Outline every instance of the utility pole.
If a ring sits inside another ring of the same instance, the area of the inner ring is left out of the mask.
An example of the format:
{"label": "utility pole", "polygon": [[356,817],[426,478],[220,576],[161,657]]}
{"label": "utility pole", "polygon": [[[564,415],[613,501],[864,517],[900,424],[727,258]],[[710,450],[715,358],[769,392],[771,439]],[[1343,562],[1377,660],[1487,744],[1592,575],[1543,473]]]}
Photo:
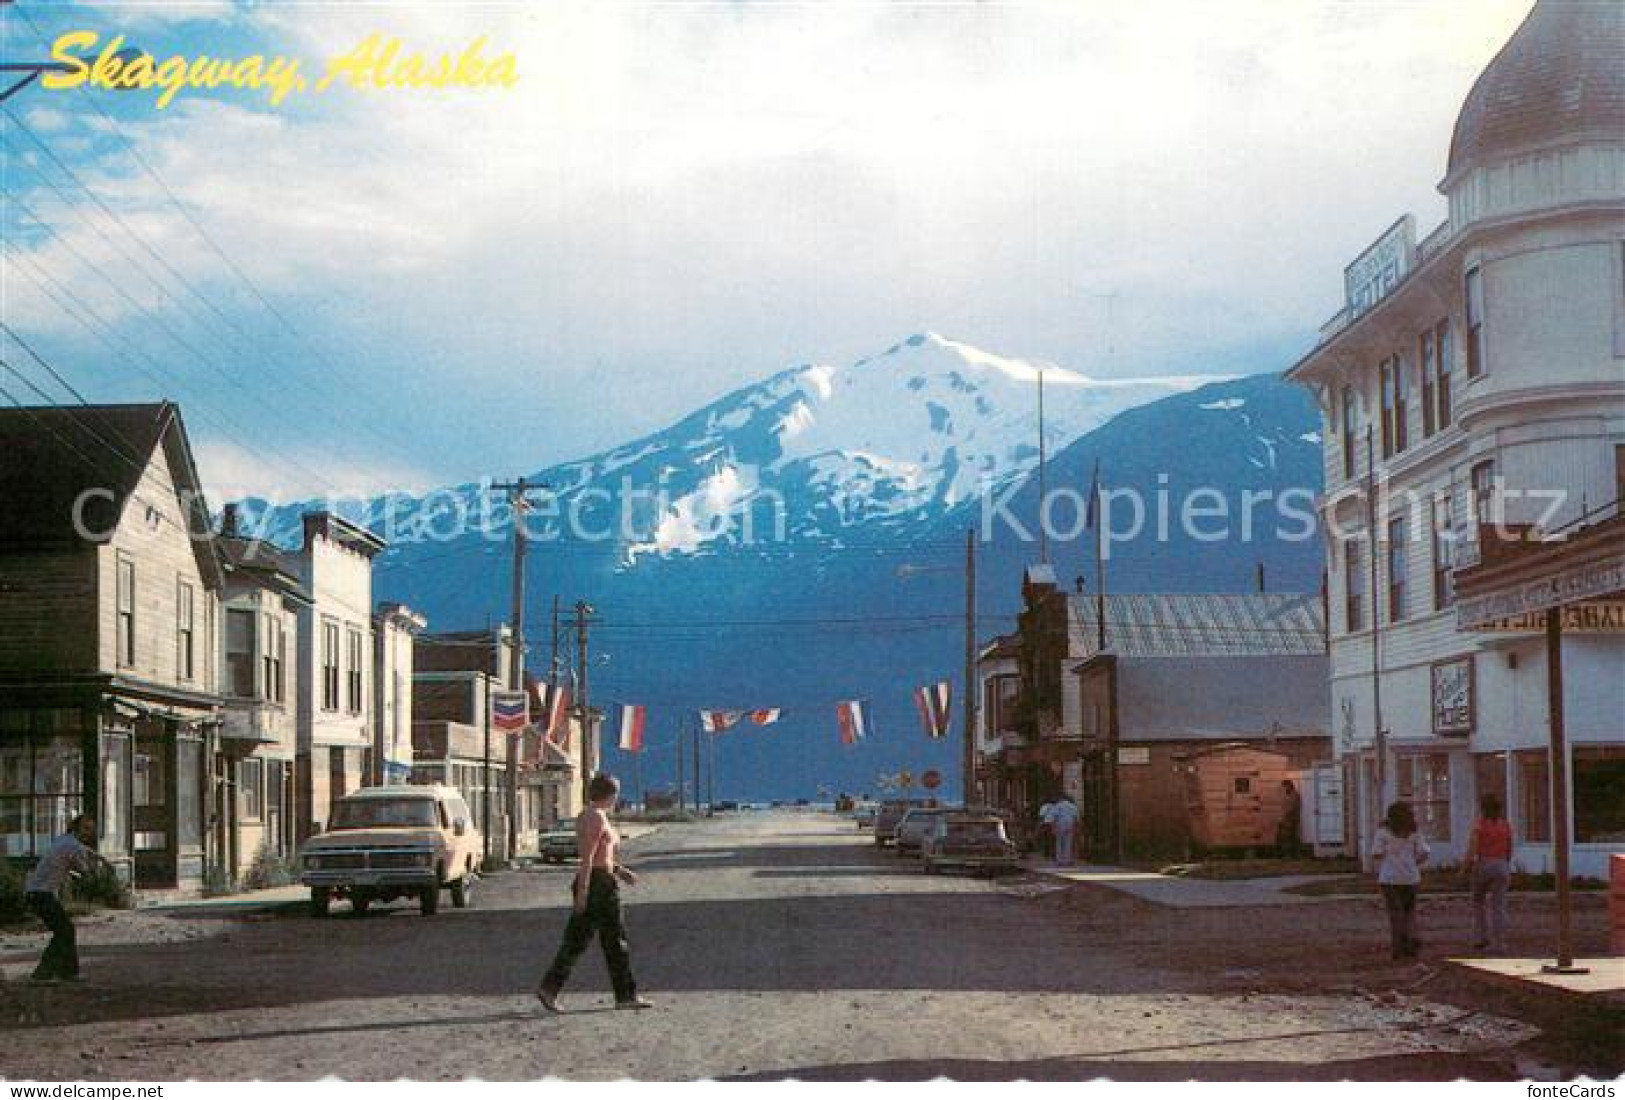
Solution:
{"label": "utility pole", "polygon": [[1038,483],[1039,487],[1037,516],[1039,533],[1039,560],[1041,564],[1048,564],[1047,539],[1047,531],[1045,521],[1047,502],[1047,461],[1044,418],[1044,373],[1041,367],[1037,370],[1038,465]]}
{"label": "utility pole", "polygon": [[685,812],[687,803],[686,794],[686,780],[684,772],[684,766],[685,748],[683,735],[684,731],[680,725],[676,745],[676,761],[678,808],[680,813]]}
{"label": "utility pole", "polygon": [[560,597],[556,592],[553,597],[551,643],[550,684],[555,688],[557,687],[560,667],[561,628],[560,611]]}
{"label": "utility pole", "polygon": [[[1388,741],[1382,706],[1380,636],[1381,609],[1378,590],[1378,557],[1381,544],[1378,527],[1377,484],[1373,432],[1368,424],[1366,434],[1367,477],[1366,482],[1366,514],[1368,537],[1368,582],[1371,619],[1371,661],[1374,734],[1376,804],[1372,809],[1374,820],[1380,817],[1388,803],[1389,767]],[[1364,835],[1371,835],[1369,827]]]}
{"label": "utility pole", "polygon": [[589,699],[588,642],[588,624],[594,609],[585,601],[578,601],[575,605],[577,624],[578,664],[577,705],[581,726],[580,765],[582,772],[584,806],[588,803],[587,790],[593,776],[594,763],[592,749],[591,713]]}
{"label": "utility pole", "polygon": [[693,745],[694,808],[697,815],[700,808],[701,786],[701,764],[700,753],[701,725],[697,722],[695,726]]}
{"label": "utility pole", "polygon": [[976,559],[975,528],[970,528],[966,534],[965,565],[965,649],[963,721],[964,725],[963,798],[966,808],[971,807],[980,798],[979,785],[976,781],[976,733],[978,706],[978,684],[976,676]]}
{"label": "utility pole", "polygon": [[481,816],[482,856],[485,861],[491,860],[490,803],[491,773],[491,738],[492,734],[491,715],[492,702],[491,693],[496,677],[488,672],[480,674],[480,682],[483,688],[482,706],[483,718],[483,755],[481,785]]}
{"label": "utility pole", "polygon": [[[524,665],[526,648],[524,630],[525,604],[525,564],[528,545],[528,531],[525,517],[528,507],[527,493],[536,489],[547,489],[547,485],[534,485],[522,477],[512,482],[492,483],[493,490],[508,492],[512,508],[513,548],[510,617],[511,643],[507,673],[507,686],[510,691],[524,691]],[[508,751],[506,777],[507,856],[511,859],[517,855],[518,764],[518,734],[509,733],[505,739]]]}
{"label": "utility pole", "polygon": [[528,547],[528,530],[524,518],[528,509],[528,492],[551,488],[545,484],[532,483],[522,477],[512,482],[492,483],[491,488],[496,491],[508,491],[513,510],[513,552],[510,615],[513,647],[509,655],[508,686],[510,690],[523,690],[525,593],[525,563]]}

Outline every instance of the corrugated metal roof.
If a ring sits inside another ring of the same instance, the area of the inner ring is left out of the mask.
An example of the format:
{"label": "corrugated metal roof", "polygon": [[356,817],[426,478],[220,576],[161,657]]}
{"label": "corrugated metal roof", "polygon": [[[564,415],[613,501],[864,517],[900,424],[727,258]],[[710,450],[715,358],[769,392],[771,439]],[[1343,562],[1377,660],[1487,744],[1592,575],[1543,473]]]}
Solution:
{"label": "corrugated metal roof", "polygon": [[[1201,595],[1161,594],[1126,594],[1105,596],[1106,652],[1137,657],[1321,655],[1326,652],[1322,606],[1319,595],[1250,593]],[[1089,657],[1098,652],[1095,596],[1068,596],[1071,650],[1073,657]]]}

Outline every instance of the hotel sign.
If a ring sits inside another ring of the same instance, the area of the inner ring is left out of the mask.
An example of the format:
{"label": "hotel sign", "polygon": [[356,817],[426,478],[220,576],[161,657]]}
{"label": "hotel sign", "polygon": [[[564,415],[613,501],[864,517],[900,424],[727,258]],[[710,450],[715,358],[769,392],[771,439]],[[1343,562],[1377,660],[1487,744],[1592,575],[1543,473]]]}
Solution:
{"label": "hotel sign", "polygon": [[[1600,600],[1625,592],[1625,556],[1573,567],[1533,581],[1459,601],[1457,607],[1457,623],[1461,630],[1515,629],[1496,625],[1504,621],[1516,621],[1545,612],[1549,608]],[[1607,613],[1600,613],[1599,622],[1607,622]]]}
{"label": "hotel sign", "polygon": [[1474,671],[1471,656],[1437,663],[1431,666],[1432,725],[1434,734],[1444,736],[1464,736],[1472,733],[1474,722]]}
{"label": "hotel sign", "polygon": [[1368,311],[1395,288],[1412,269],[1416,246],[1414,217],[1406,214],[1345,268],[1345,290],[1348,315],[1351,320]]}
{"label": "hotel sign", "polygon": [[[1625,633],[1625,600],[1604,600],[1571,604],[1562,608],[1561,626],[1565,634],[1602,634]],[[1521,633],[1539,633],[1545,630],[1547,612],[1532,612],[1488,622],[1475,629],[1486,632]]]}

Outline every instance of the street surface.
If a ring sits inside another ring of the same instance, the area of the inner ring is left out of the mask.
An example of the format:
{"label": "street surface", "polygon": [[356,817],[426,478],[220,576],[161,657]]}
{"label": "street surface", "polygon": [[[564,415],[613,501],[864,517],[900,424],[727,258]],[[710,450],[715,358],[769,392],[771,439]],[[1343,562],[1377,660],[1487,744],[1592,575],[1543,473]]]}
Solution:
{"label": "street surface", "polygon": [[846,819],[815,811],[742,813],[695,825],[670,825],[628,846],[643,883],[626,892],[635,971],[654,1011],[614,1012],[596,943],[563,995],[564,1015],[545,1014],[530,992],[556,946],[567,913],[569,866],[495,874],[481,884],[474,907],[425,918],[404,901],[354,919],[342,904],[320,922],[297,907],[247,914],[218,911],[114,913],[82,921],[85,985],[39,988],[22,981],[42,940],[32,933],[0,939],[1,1074],[14,1079],[459,1079],[929,1078],[996,1079],[1359,1079],[1506,1078],[1557,1071],[1541,1058],[1612,1059],[1579,1010],[1531,1006],[1433,967],[1389,964],[1382,913],[1369,898],[1256,911],[1169,910],[1095,886],[1061,887],[1042,879],[924,876],[916,863],[879,850]]}

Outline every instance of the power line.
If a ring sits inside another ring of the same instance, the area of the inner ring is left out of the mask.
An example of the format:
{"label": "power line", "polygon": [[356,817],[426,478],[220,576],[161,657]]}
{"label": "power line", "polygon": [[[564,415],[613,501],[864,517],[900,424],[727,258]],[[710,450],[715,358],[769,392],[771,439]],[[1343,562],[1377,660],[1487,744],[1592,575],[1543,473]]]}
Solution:
{"label": "power line", "polygon": [[[158,186],[169,202],[238,281],[278,324],[333,375],[342,373],[341,368],[305,335],[270,299],[236,262],[178,196],[125,133],[120,123],[107,112],[83,83],[77,90],[107,124],[110,132],[122,145],[142,171]],[[362,418],[343,424],[348,431],[358,426],[407,455],[398,438],[389,435]],[[49,42],[39,26],[26,11],[19,9],[18,13],[43,45],[49,46]]]}

